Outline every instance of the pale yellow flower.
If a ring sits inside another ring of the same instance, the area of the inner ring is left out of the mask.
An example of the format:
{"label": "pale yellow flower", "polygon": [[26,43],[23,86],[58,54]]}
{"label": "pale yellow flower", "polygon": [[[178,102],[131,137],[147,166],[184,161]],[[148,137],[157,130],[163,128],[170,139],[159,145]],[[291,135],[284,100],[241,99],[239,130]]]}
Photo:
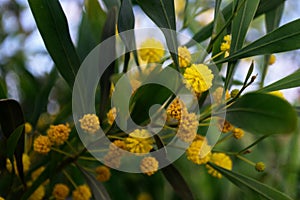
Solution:
{"label": "pale yellow flower", "polygon": [[164,47],[162,43],[159,41],[153,38],[151,38],[146,40],[142,43],[138,52],[141,59],[149,63],[153,63],[158,62],[161,60],[165,53]]}
{"label": "pale yellow flower", "polygon": [[186,151],[187,159],[199,165],[202,164],[206,164],[210,159],[211,152],[211,148],[207,143],[207,142],[204,137],[198,135],[195,140],[194,140]]}
{"label": "pale yellow flower", "polygon": [[150,134],[147,130],[141,129],[137,129],[135,130],[128,135],[130,136],[125,139],[126,147],[130,152],[135,153],[148,153],[153,148],[152,143],[153,145],[153,141]]}
{"label": "pale yellow flower", "polygon": [[188,67],[191,63],[191,54],[189,50],[188,51],[187,47],[183,46],[184,47],[178,47],[178,52],[179,66],[185,68],[183,67]]}
{"label": "pale yellow flower", "polygon": [[96,133],[100,128],[100,122],[98,117],[96,116],[98,115],[92,114],[86,114],[80,119],[79,120],[81,129],[89,133],[95,134],[93,133]]}
{"label": "pale yellow flower", "polygon": [[186,69],[183,75],[184,79],[184,82],[188,88],[192,89],[198,95],[206,91],[211,88],[214,76],[212,73],[212,72],[206,65],[202,64],[192,64],[190,67],[186,68]]}
{"label": "pale yellow flower", "polygon": [[149,176],[153,175],[158,169],[159,165],[158,160],[157,162],[156,158],[152,157],[146,157],[144,158],[143,158],[140,164],[140,167],[141,171]]}

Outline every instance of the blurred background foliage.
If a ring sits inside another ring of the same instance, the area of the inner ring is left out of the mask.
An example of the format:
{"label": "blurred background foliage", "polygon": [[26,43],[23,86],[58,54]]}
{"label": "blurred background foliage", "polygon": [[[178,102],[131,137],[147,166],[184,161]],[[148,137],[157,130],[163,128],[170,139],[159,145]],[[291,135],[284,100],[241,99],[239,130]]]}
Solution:
{"label": "blurred background foliage", "polygon": [[[25,114],[25,119],[40,130],[45,130],[49,124],[63,123],[71,120],[71,91],[56,69],[44,46],[35,24],[27,2],[23,0],[0,0],[0,98],[13,98],[19,101]],[[233,160],[235,171],[241,172],[286,193],[294,199],[300,199],[300,147],[299,129],[289,135],[277,135],[271,136],[259,143],[247,157],[254,162],[263,161],[267,167],[263,173],[257,173],[253,167],[244,162]],[[101,42],[102,27],[95,28],[92,23],[105,25],[106,11],[91,4],[84,5],[84,1],[68,0],[60,0],[68,19],[72,39],[78,50],[79,58],[82,61],[90,50],[97,44]],[[143,199],[138,197],[142,192],[150,195],[149,199],[179,199],[160,172],[150,177],[140,174],[130,174],[113,170],[111,180],[104,183],[112,199]],[[197,166],[188,162],[184,156],[174,163],[182,173],[191,189],[197,199],[252,199],[257,198],[249,193],[245,194],[226,179],[216,179],[207,174],[203,166]],[[178,29],[189,27],[182,32],[192,35],[198,31],[200,27],[208,23],[211,18],[215,4],[209,0],[191,0],[185,15],[179,12],[177,16]],[[269,83],[291,73],[299,67],[299,50],[291,53],[283,53],[277,56],[278,62],[272,68],[271,75],[266,77],[266,82]],[[264,22],[264,16],[260,16],[252,22],[246,41],[252,41],[266,33]],[[242,140],[231,140],[219,148],[234,152],[252,143],[256,137],[247,133]],[[283,13],[282,24],[296,17],[291,13],[300,13],[299,1],[287,1]],[[298,89],[294,89],[285,93],[287,99],[294,105],[299,105],[299,98]],[[149,22],[143,22],[144,15],[136,5],[133,10],[137,15],[136,20],[137,26],[154,26]],[[88,29],[92,30],[91,39],[85,42],[84,35]],[[241,81],[245,78],[240,76],[246,72],[238,70],[236,79]],[[101,2],[102,7],[110,7],[113,1]],[[256,70],[258,74],[262,74],[263,64],[259,64]],[[96,16],[90,14],[94,12],[88,9],[99,9]],[[249,60],[245,59],[240,65],[249,65]],[[263,63],[263,57],[255,57],[258,62]],[[194,10],[197,4],[201,5],[201,9]],[[221,6],[224,7],[228,1],[223,1]],[[202,44],[207,44],[209,40],[204,40]],[[92,22],[97,18],[103,21]],[[86,24],[87,20],[90,20],[90,25]],[[74,171],[73,176],[80,172]]]}

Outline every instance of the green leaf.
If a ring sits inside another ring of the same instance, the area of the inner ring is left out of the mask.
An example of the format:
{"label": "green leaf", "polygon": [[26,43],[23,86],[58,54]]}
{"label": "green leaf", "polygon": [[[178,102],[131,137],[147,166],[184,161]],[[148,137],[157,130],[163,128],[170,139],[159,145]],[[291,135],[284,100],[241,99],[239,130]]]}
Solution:
{"label": "green leaf", "polygon": [[24,123],[23,125],[21,125],[14,130],[14,131],[7,140],[7,154],[8,158],[12,161],[13,160],[13,156],[16,148],[18,144],[18,142],[22,136],[24,127]]}
{"label": "green leaf", "polygon": [[[110,89],[111,84],[110,79],[111,75],[114,74],[115,70],[115,62],[112,62],[105,70],[105,71],[100,79],[100,89],[101,93],[100,100],[100,112],[99,114],[100,120],[103,120],[106,116],[110,103],[109,99]],[[116,19],[116,8],[112,8],[108,13],[107,15],[107,19],[104,26],[102,36],[102,41],[103,41],[108,38],[115,35]],[[104,59],[107,57],[113,57],[114,59],[116,52],[116,39],[115,37],[110,40],[111,41],[109,44],[105,43],[102,44],[105,45],[110,45],[108,46],[104,46],[99,53],[100,58],[98,59]]]}
{"label": "green leaf", "polygon": [[1,78],[0,79],[0,99],[8,98],[7,97],[7,89],[5,81]]}
{"label": "green leaf", "polygon": [[104,3],[107,9],[108,10],[109,10],[115,7],[115,8],[119,8],[120,6],[120,0],[103,0]]}
{"label": "green leaf", "polygon": [[298,70],[293,73],[271,84],[257,91],[262,92],[269,92],[278,90],[287,89],[291,88],[300,87],[300,78],[299,80],[300,74],[300,70]]}
{"label": "green leaf", "polygon": [[246,192],[253,192],[267,199],[272,200],[276,199],[277,200],[292,200],[290,197],[283,193],[277,190],[254,179],[238,173],[222,168],[211,163],[209,163],[209,165],[226,177],[226,178],[242,190]]}
{"label": "green leaf", "polygon": [[[284,3],[283,3],[279,5],[274,9],[266,13],[265,16],[266,27],[267,33],[271,32],[272,31],[277,28],[278,28],[282,15],[284,6]],[[262,68],[262,72],[260,85],[261,87],[264,85],[264,81],[269,67],[269,63],[270,55],[265,55],[264,58],[264,62]]]}
{"label": "green leaf", "polygon": [[[255,18],[275,8],[280,4],[286,1],[284,0],[275,0],[271,1],[267,0],[261,0],[259,3],[255,16]],[[213,23],[211,23],[201,29],[193,36],[193,40],[198,41],[196,42],[201,42],[205,40],[211,36],[213,29]],[[223,9],[223,15],[225,19],[225,20],[229,19],[233,12],[233,5],[234,4],[230,3]],[[194,43],[192,42],[190,42],[186,45],[188,46]]]}
{"label": "green leaf", "polygon": [[[133,50],[133,52],[134,58],[138,66],[139,66],[138,58],[136,50],[136,44],[134,30],[135,19],[131,3],[129,0],[122,0],[122,3],[119,11],[118,22],[118,32],[120,33],[125,31],[129,31],[131,32],[126,32],[126,34],[120,34],[121,38],[125,45],[127,50]],[[124,68],[123,72],[126,72],[128,68],[129,58],[130,60],[130,54],[129,52],[125,54]]]}
{"label": "green leaf", "polygon": [[175,11],[174,4],[174,0],[137,0],[138,3],[142,9],[152,20],[158,27],[162,28],[162,32],[164,33],[169,50],[173,60],[179,71],[178,56],[178,44],[176,34],[176,32],[172,32],[165,29],[167,29],[176,31]]}
{"label": "green leaf", "polygon": [[[2,99],[4,100],[0,100],[0,122],[2,131],[4,136],[8,139],[12,136],[12,138],[16,139],[16,136],[18,136],[17,144],[13,150],[11,147],[7,146],[7,148],[11,148],[6,152],[11,152],[13,151],[15,156],[17,167],[19,174],[19,176],[24,184],[25,184],[24,179],[23,166],[22,157],[24,150],[24,130],[22,130],[20,134],[18,131],[14,133],[14,131],[25,123],[23,112],[20,105],[17,101],[10,99]],[[13,139],[10,139],[10,144],[11,146],[15,141],[11,141]],[[8,146],[8,142],[7,140],[7,144]]]}
{"label": "green leaf", "polygon": [[234,125],[254,134],[263,134],[268,135],[272,134],[289,133],[296,129],[297,123],[297,116],[292,106],[286,101],[280,98],[273,95],[260,93],[248,93],[236,100],[226,111],[226,119]]}
{"label": "green leaf", "polygon": [[97,180],[96,180],[95,176],[94,176],[90,173],[79,166],[77,165],[80,170],[84,176],[88,184],[92,191],[93,195],[95,199],[96,200],[107,200],[111,199],[107,191],[103,185],[102,183]]}
{"label": "green leaf", "polygon": [[[194,198],[193,194],[190,189],[186,182],[181,174],[173,164],[171,164],[166,167],[162,168],[161,170],[163,174],[167,180],[171,185],[176,193],[182,198],[180,199],[186,199],[193,200]],[[158,135],[154,135],[154,138],[158,147],[158,149],[164,148],[164,145],[161,139]],[[166,157],[166,152],[162,157],[158,158],[161,159],[158,161],[163,163],[165,162],[169,162]]]}
{"label": "green leaf", "polygon": [[106,20],[106,14],[102,9],[98,1],[96,0],[85,0],[85,12],[82,13],[82,19],[79,28],[78,35],[77,50],[81,60],[83,60],[93,48],[101,42],[101,40],[102,30]]}
{"label": "green leaf", "polygon": [[232,22],[232,26],[231,35],[232,33],[231,47],[230,51],[231,53],[235,52],[243,46],[246,35],[247,32],[254,16],[256,12],[260,0],[246,0],[242,1],[239,1],[239,5],[237,6],[241,6],[238,11]]}
{"label": "green leaf", "polygon": [[77,72],[80,66],[80,62],[74,46],[73,45],[70,35],[66,17],[58,0],[28,0],[29,4],[38,28],[46,47],[56,66],[59,71],[70,87],[72,88]]}
{"label": "green leaf", "polygon": [[262,55],[275,53],[288,51],[295,50],[300,48],[300,31],[298,28],[300,25],[300,19],[296,20],[282,26],[259,39],[251,43],[240,50],[234,53],[228,57],[216,63],[232,61],[243,58],[258,55]]}

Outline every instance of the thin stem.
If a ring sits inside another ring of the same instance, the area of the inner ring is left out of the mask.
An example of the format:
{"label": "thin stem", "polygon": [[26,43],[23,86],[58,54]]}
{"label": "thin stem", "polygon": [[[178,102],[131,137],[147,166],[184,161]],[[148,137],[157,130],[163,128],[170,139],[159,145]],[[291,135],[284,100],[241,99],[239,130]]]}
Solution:
{"label": "thin stem", "polygon": [[69,174],[64,170],[62,170],[62,172],[64,175],[72,185],[75,189],[76,188],[78,187]]}
{"label": "thin stem", "polygon": [[230,134],[224,137],[215,144],[217,145],[231,138],[232,138],[233,134]]}
{"label": "thin stem", "polygon": [[52,147],[51,146],[51,150],[52,150],[61,154],[65,155],[69,157],[73,157],[73,155],[68,153],[56,148]]}
{"label": "thin stem", "polygon": [[98,159],[91,157],[81,156],[80,155],[78,159],[90,161],[98,161]]}
{"label": "thin stem", "polygon": [[245,152],[250,148],[254,146],[258,143],[264,139],[268,137],[268,135],[265,135],[263,136],[258,139],[253,143],[237,153],[239,154],[243,154]]}
{"label": "thin stem", "polygon": [[73,146],[71,145],[69,141],[65,141],[67,145],[71,150],[72,151],[75,153],[77,153],[77,152]]}
{"label": "thin stem", "polygon": [[247,163],[253,166],[257,165],[253,162],[242,156],[237,154],[236,157],[240,159],[241,160],[242,160]]}

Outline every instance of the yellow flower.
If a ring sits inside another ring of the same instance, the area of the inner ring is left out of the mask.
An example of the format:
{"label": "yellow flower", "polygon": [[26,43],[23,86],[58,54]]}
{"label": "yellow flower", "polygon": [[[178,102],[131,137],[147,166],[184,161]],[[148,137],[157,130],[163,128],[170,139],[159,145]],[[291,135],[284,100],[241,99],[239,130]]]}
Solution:
{"label": "yellow flower", "polygon": [[177,98],[173,100],[172,103],[168,106],[167,111],[168,116],[175,119],[179,120],[181,119],[181,115],[183,112],[187,112],[187,110],[182,101],[178,98]]}
{"label": "yellow flower", "polygon": [[114,107],[112,108],[111,108],[107,114],[108,123],[111,125],[112,125],[117,115],[117,111],[115,107]]}
{"label": "yellow flower", "polygon": [[86,114],[79,120],[81,128],[81,129],[89,133],[91,133],[93,134],[97,132],[100,128],[100,122],[98,117],[94,114]]}
{"label": "yellow flower", "polygon": [[59,183],[60,184],[55,184],[55,185],[52,192],[53,197],[57,200],[65,200],[67,197],[69,193],[69,189],[67,185]]}
{"label": "yellow flower", "polygon": [[41,135],[37,137],[34,141],[33,147],[34,151],[35,151],[41,154],[46,154],[51,150],[51,146],[52,144],[48,136],[45,136]]}
{"label": "yellow flower", "polygon": [[234,137],[234,138],[239,139],[241,139],[244,135],[244,131],[242,129],[238,128],[234,128],[232,132]]}
{"label": "yellow flower", "polygon": [[178,52],[179,66],[182,67],[188,67],[191,63],[191,56],[190,51],[186,48],[188,47],[182,46],[184,47],[178,47]]}
{"label": "yellow flower", "polygon": [[62,124],[56,125],[50,125],[50,128],[47,130],[47,134],[51,142],[56,145],[61,145],[66,141],[68,140],[69,134],[71,130],[68,123],[66,125]]}
{"label": "yellow flower", "polygon": [[210,158],[211,152],[210,153],[211,148],[207,143],[207,142],[204,137],[200,136],[197,136],[195,140],[194,140],[186,151],[188,161],[189,160],[190,160],[196,164],[201,165],[199,164],[204,164],[208,162]]}
{"label": "yellow flower", "polygon": [[257,164],[256,162],[255,169],[259,172],[263,172],[265,169],[265,164],[262,162],[258,162]]}
{"label": "yellow flower", "polygon": [[130,152],[135,153],[147,153],[153,148],[152,143],[153,145],[153,141],[150,134],[147,130],[143,130],[137,129],[135,130],[128,135],[130,136],[125,139],[126,147]]}
{"label": "yellow flower", "polygon": [[269,65],[271,65],[275,63],[276,61],[276,57],[273,53],[272,55],[270,55],[269,61]]}
{"label": "yellow flower", "polygon": [[28,199],[29,200],[42,200],[44,198],[45,194],[45,187],[42,185],[38,187],[31,195]]}
{"label": "yellow flower", "polygon": [[[232,162],[230,158],[230,157],[223,153],[213,153],[210,158],[210,162],[211,162],[218,166],[228,170],[232,170]],[[206,165],[207,169],[208,169],[208,173],[217,178],[222,178],[222,174],[220,173],[216,170],[210,166],[208,165]]]}
{"label": "yellow flower", "polygon": [[24,127],[25,129],[25,134],[30,134],[32,131],[32,125],[30,123],[26,122]]}
{"label": "yellow flower", "polygon": [[76,190],[73,191],[72,196],[74,200],[89,200],[92,196],[90,189],[87,185],[80,185],[82,186],[78,186],[76,189]]}
{"label": "yellow flower", "polygon": [[97,167],[95,171],[96,171],[97,175],[96,179],[101,182],[105,182],[109,180],[111,176],[111,173],[109,168],[105,166],[100,166],[98,167]]}
{"label": "yellow flower", "polygon": [[223,97],[222,99],[223,95],[223,90],[225,90],[221,87],[218,87],[213,93],[213,95],[212,93],[215,103],[217,103],[218,104],[224,102],[224,100],[226,100],[230,99],[231,96],[230,95],[227,89],[226,91],[224,99]]}
{"label": "yellow flower", "polygon": [[225,52],[225,56],[226,58],[229,54],[231,43],[231,36],[229,35],[225,35],[223,39],[224,41],[225,42],[221,43],[220,50],[223,52]]}
{"label": "yellow flower", "polygon": [[6,200],[4,198],[0,196],[0,200]]}
{"label": "yellow flower", "polygon": [[158,160],[157,162],[156,158],[152,157],[146,157],[144,158],[143,158],[140,164],[140,167],[141,171],[149,176],[153,175],[158,169],[159,165]]}
{"label": "yellow flower", "polygon": [[206,65],[202,64],[192,64],[191,66],[186,69],[183,75],[184,77],[184,82],[188,88],[193,89],[194,92],[199,95],[200,94],[203,92],[207,91],[212,85],[213,76],[212,72]]}
{"label": "yellow flower", "polygon": [[126,145],[124,141],[119,140],[115,140],[114,142],[110,144],[108,153],[104,156],[104,164],[115,168],[119,168],[122,155],[123,155],[123,151],[121,151],[122,149],[124,150],[126,149]]}
{"label": "yellow flower", "polygon": [[198,118],[196,114],[194,113],[183,112],[182,115],[180,122],[179,128],[177,133],[177,137],[181,139],[182,141],[187,142],[192,142],[194,139],[196,137],[199,124]]}
{"label": "yellow flower", "polygon": [[[30,158],[28,155],[29,154],[22,154],[23,171],[24,173],[28,171],[30,167],[31,163]],[[6,167],[9,172],[12,172],[12,165],[9,159],[7,159],[6,162]],[[14,158],[14,167],[16,175],[20,174],[18,172],[16,161]]]}
{"label": "yellow flower", "polygon": [[153,199],[150,194],[143,192],[139,194],[137,198],[137,200],[152,200]]}
{"label": "yellow flower", "polygon": [[273,92],[269,92],[269,94],[279,97],[283,99],[285,99],[285,98],[282,92],[280,91],[271,91]]}
{"label": "yellow flower", "polygon": [[141,59],[149,63],[152,63],[159,62],[164,55],[165,52],[163,44],[159,41],[153,38],[152,38],[145,40],[141,45],[139,51],[139,55]]}
{"label": "yellow flower", "polygon": [[227,133],[232,131],[234,128],[234,126],[232,124],[225,120],[221,118],[218,120],[218,126],[219,130],[223,133]]}

